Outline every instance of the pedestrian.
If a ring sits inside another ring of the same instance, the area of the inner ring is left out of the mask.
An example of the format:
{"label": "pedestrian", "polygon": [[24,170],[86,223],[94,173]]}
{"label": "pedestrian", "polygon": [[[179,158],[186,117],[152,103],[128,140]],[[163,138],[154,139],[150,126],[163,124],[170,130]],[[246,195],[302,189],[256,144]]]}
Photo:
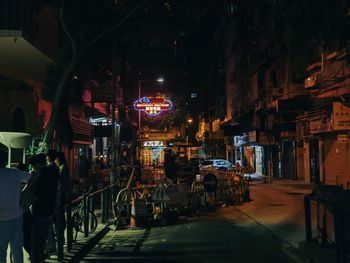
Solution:
{"label": "pedestrian", "polygon": [[[59,175],[58,194],[60,191],[60,195],[57,197],[60,198],[60,199],[57,204],[60,209],[68,202],[72,199],[72,191],[70,182],[69,169],[68,165],[66,161],[65,154],[62,152],[58,152],[55,162],[59,169]],[[59,222],[63,227],[64,230],[66,226],[66,219],[64,213],[59,213],[57,217],[57,223]]]}
{"label": "pedestrian", "polygon": [[6,151],[1,149],[0,152],[0,263],[6,263],[7,248],[10,244],[12,259],[14,263],[23,263],[23,252],[22,248],[23,240],[23,222],[22,218],[23,214],[23,210],[20,204],[21,187],[29,181],[30,177],[29,173],[16,169],[6,168],[8,155]]}
{"label": "pedestrian", "polygon": [[62,206],[63,205],[67,203],[71,198],[71,189],[70,182],[69,169],[65,156],[63,152],[58,152],[55,162],[59,169],[59,188],[61,185],[61,189],[58,189],[59,192],[61,192],[61,198],[60,202]]}
{"label": "pedestrian", "polygon": [[53,163],[57,155],[56,151],[49,150],[48,154],[46,155],[46,159],[48,164],[41,168],[38,179],[37,178],[35,189],[35,194],[38,200],[32,207],[33,220],[33,224],[34,232],[32,233],[33,237],[36,242],[35,246],[34,255],[30,255],[35,259],[35,262],[44,262],[44,256],[45,246],[48,235],[49,226],[52,225],[52,221],[51,217],[55,209],[56,205],[56,195],[58,186],[58,167]]}
{"label": "pedestrian", "polygon": [[43,154],[37,154],[30,157],[29,163],[32,169],[31,174],[31,183],[27,185],[26,191],[22,191],[22,205],[25,210],[23,216],[23,247],[31,257],[31,247],[32,235],[33,217],[32,208],[38,200],[36,193],[36,184],[39,177],[41,171],[46,165],[46,156]]}
{"label": "pedestrian", "polygon": [[[46,156],[47,166],[46,168],[48,171],[49,176],[56,182],[56,189],[54,199],[54,205],[52,213],[54,212],[54,210],[59,208],[62,206],[63,192],[63,187],[61,183],[59,169],[55,161],[57,161],[56,160],[58,156],[58,152],[57,151],[53,149],[49,149],[47,152]],[[57,251],[56,246],[56,240],[55,236],[57,232],[57,218],[58,217],[54,216],[49,224],[47,240],[46,249],[46,253],[49,254],[53,253]]]}

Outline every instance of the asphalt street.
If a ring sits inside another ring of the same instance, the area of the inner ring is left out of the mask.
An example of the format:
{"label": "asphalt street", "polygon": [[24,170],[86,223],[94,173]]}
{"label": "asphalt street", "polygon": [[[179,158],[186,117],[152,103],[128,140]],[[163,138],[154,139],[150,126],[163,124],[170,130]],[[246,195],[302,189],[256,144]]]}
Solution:
{"label": "asphalt street", "polygon": [[[311,191],[311,185],[295,181],[277,181],[272,183],[252,183],[250,187],[250,196],[252,201],[241,205],[233,206],[219,205],[215,211],[203,212],[197,217],[181,217],[177,223],[163,227],[159,226],[135,230],[128,229],[115,231],[114,227],[106,228],[103,224],[99,226],[98,234],[91,241],[82,239],[75,245],[73,251],[65,254],[65,262],[172,262],[287,262],[304,262],[292,252],[298,249],[298,244],[305,240],[303,196]],[[53,257],[49,262],[58,262]],[[25,257],[25,263],[29,258]],[[317,225],[313,221],[313,226]]]}
{"label": "asphalt street", "polygon": [[182,220],[176,224],[164,227],[155,227],[138,230],[112,230],[79,262],[200,262],[295,262],[283,252],[284,247],[286,243],[279,239],[274,233],[244,214],[240,210],[233,206],[221,207],[214,212],[207,213],[195,218]]}

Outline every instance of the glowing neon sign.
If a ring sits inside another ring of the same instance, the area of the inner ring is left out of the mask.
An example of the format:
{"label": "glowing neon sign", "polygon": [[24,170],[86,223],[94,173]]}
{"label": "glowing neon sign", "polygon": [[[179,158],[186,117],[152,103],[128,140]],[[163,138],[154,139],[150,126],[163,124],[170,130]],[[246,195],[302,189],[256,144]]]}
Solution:
{"label": "glowing neon sign", "polygon": [[141,99],[134,102],[134,106],[136,110],[143,111],[149,115],[151,116],[155,116],[159,114],[163,111],[167,111],[171,109],[172,105],[171,101],[167,100],[163,97],[142,97]]}

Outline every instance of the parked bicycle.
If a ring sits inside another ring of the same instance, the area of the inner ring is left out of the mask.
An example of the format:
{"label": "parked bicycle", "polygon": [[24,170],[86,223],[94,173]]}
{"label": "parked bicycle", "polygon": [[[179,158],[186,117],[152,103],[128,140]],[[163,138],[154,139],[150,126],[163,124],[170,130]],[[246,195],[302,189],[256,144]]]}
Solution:
{"label": "parked bicycle", "polygon": [[78,233],[84,233],[84,222],[86,218],[85,218],[87,215],[88,228],[88,234],[90,234],[94,232],[97,228],[97,218],[93,211],[89,210],[86,216],[84,212],[84,201],[88,196],[92,190],[92,186],[87,192],[83,193],[83,198],[79,204],[78,204],[74,210],[72,215],[73,235],[73,240],[76,241],[78,236]]}

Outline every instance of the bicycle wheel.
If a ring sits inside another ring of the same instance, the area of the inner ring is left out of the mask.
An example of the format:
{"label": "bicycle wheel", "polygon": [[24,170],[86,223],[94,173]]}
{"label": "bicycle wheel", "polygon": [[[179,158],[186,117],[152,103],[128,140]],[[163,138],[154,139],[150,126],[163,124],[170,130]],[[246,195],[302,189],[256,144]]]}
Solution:
{"label": "bicycle wheel", "polygon": [[83,223],[83,219],[80,215],[79,213],[74,213],[72,217],[73,234],[73,240],[76,241],[78,236],[79,231],[80,232],[83,232],[82,227]]}
{"label": "bicycle wheel", "polygon": [[124,225],[121,218],[121,212],[119,206],[116,204],[114,204],[114,225],[116,230],[119,229],[121,229],[123,226]]}
{"label": "bicycle wheel", "polygon": [[87,232],[91,233],[94,232],[97,228],[97,226],[98,224],[96,215],[91,211],[90,210],[88,214],[89,218],[89,231]]}

